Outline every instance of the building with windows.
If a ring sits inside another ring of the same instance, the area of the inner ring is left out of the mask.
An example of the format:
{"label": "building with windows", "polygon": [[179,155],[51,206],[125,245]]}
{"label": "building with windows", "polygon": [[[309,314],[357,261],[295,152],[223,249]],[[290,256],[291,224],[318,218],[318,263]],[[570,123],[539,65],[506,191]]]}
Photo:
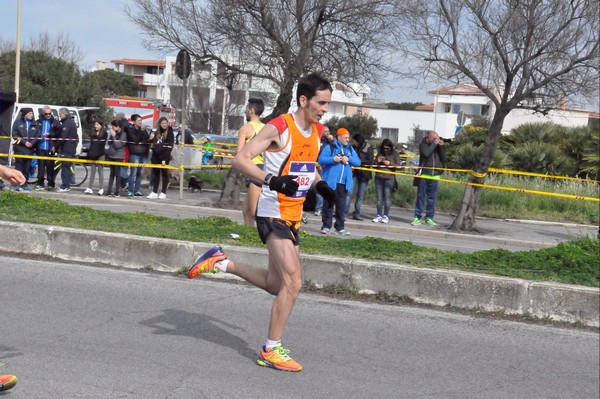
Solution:
{"label": "building with windows", "polygon": [[137,97],[143,98],[154,99],[161,98],[160,92],[160,88],[165,86],[165,70],[166,62],[158,60],[121,59],[117,59],[110,61],[114,64],[117,71],[133,77],[139,84],[139,91]]}
{"label": "building with windows", "polygon": [[[463,125],[469,124],[473,117],[492,117],[494,110],[493,104],[482,91],[473,85],[459,84],[428,91],[434,97],[432,104],[421,106],[414,110],[390,110],[381,102],[374,102],[369,99],[370,89],[367,85],[335,83],[329,110],[322,122],[334,117],[340,118],[357,114],[374,117],[378,123],[377,139],[388,138],[397,144],[418,140],[430,130],[436,130],[442,137],[453,138]],[[266,105],[264,115],[268,115],[272,110],[278,94],[270,81],[227,72],[224,67],[216,62],[194,64],[187,82],[185,117],[187,125],[197,132],[227,135],[234,135],[245,122],[245,105],[250,97],[262,98]],[[184,108],[184,91],[183,82],[175,73],[176,56],[168,56],[163,60],[118,59],[112,61],[118,71],[132,76],[140,85],[139,97],[151,99],[162,106],[174,106],[178,111],[178,121]],[[523,109],[515,109],[507,116],[502,133],[508,134],[511,129],[524,123],[539,122],[552,122],[566,126],[587,126],[590,115],[587,111],[567,110],[563,101],[561,107],[544,115]],[[294,111],[296,107],[294,99],[289,110]]]}

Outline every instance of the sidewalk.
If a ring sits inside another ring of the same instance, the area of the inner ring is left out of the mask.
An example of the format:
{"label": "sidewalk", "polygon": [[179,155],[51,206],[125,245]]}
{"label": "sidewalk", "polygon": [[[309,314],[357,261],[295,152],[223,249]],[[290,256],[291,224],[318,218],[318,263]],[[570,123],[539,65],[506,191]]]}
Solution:
{"label": "sidewalk", "polygon": [[[600,326],[600,290],[596,288],[537,282],[451,270],[441,270],[338,257],[301,254],[304,279],[318,286],[335,284],[353,288],[366,293],[388,292],[406,296],[418,303],[530,316],[596,327]],[[0,244],[0,250],[12,253],[47,256],[56,259],[142,270],[152,270],[175,273],[188,268],[198,256],[210,248],[215,243],[203,242],[188,242],[85,230],[0,221],[0,234],[4,238]],[[388,235],[397,239],[408,233],[412,237],[422,237],[434,245],[450,236],[458,236],[472,245],[481,240],[490,240],[499,246],[520,243],[525,247],[554,245],[558,242],[574,238],[580,234],[597,234],[597,227],[565,224],[481,219],[478,226],[486,230],[481,236],[449,232],[441,227],[434,229],[410,226],[411,211],[393,209],[390,224],[385,225],[372,223],[369,218],[375,213],[373,207],[365,207],[365,221],[348,221],[348,229],[376,236]],[[145,199],[109,198],[82,194],[83,190],[77,188],[68,193],[33,192],[26,194],[78,203],[99,203],[115,206],[134,204],[137,211],[169,208],[174,215],[192,210],[199,216],[220,215],[241,221],[240,210],[214,208],[209,205],[218,192],[186,193],[181,201],[172,189],[163,201]],[[267,251],[262,249],[224,245],[224,250],[231,258],[258,265],[267,265]],[[307,229],[320,229],[320,219],[311,214]],[[435,217],[441,225],[450,224],[451,218],[448,214]],[[207,278],[238,279],[226,273]]]}
{"label": "sidewalk", "polygon": [[[362,208],[363,221],[357,221],[350,218],[346,220],[346,229],[352,233],[351,238],[359,238],[367,235],[396,240],[408,240],[420,245],[435,247],[442,244],[442,249],[452,249],[452,245],[459,245],[458,250],[469,251],[469,245],[475,250],[494,247],[515,250],[537,249],[556,245],[561,242],[584,236],[596,237],[598,233],[598,226],[524,220],[507,219],[477,218],[479,233],[455,232],[446,229],[453,222],[453,215],[442,213],[436,214],[437,228],[424,225],[414,226],[410,224],[413,218],[413,209],[392,207],[388,224],[375,223],[371,221],[376,215],[375,206],[366,204]],[[109,198],[83,194],[85,187],[73,187],[70,193],[31,192],[29,195],[58,199],[73,203],[89,205],[102,202],[129,206],[136,203],[137,211],[150,212],[163,208],[162,215],[173,217],[180,217],[180,211],[202,217],[211,215],[228,217],[242,224],[241,203],[238,207],[220,208],[213,205],[219,200],[220,190],[204,190],[194,193],[183,189],[183,198],[179,200],[179,189],[170,189],[165,200],[149,200],[144,197],[128,198]],[[313,234],[318,234],[321,226],[321,218],[316,216],[311,212],[306,212],[309,224],[301,226],[303,230]],[[164,204],[169,204],[168,208],[173,211],[173,216],[164,211]]]}

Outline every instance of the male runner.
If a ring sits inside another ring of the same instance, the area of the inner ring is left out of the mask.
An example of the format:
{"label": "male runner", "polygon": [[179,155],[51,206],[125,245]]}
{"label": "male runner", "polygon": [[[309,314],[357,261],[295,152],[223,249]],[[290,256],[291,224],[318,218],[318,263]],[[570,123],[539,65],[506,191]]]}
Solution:
{"label": "male runner", "polygon": [[[238,139],[237,152],[239,153],[246,144],[257,135],[264,125],[259,118],[264,110],[264,104],[263,100],[255,98],[249,98],[246,110],[246,119],[248,123],[241,127],[238,134]],[[262,186],[255,184],[248,180],[247,185],[247,195],[243,204],[242,211],[245,225],[250,226],[254,226],[255,222],[255,215],[259,196],[262,190]],[[251,161],[263,170],[263,155],[259,154]]]}
{"label": "male runner", "polygon": [[[328,81],[316,74],[311,74],[299,80],[296,97],[298,109],[295,113],[282,115],[269,122],[235,157],[233,165],[251,180],[263,183],[258,205],[256,222],[259,235],[268,248],[268,269],[229,260],[220,247],[214,247],[198,259],[188,272],[188,278],[193,278],[204,272],[217,271],[232,273],[276,296],[272,307],[267,341],[261,348],[257,363],[262,366],[287,371],[300,371],[303,367],[291,358],[288,350],[282,346],[281,339],[285,325],[302,287],[302,271],[299,259],[299,230],[303,203],[308,190],[316,181],[316,190],[325,198],[331,201],[335,200],[335,192],[316,174],[316,161],[319,153],[320,133],[323,127],[319,122],[328,109],[331,99],[332,88]],[[264,172],[251,159],[264,152]]]}

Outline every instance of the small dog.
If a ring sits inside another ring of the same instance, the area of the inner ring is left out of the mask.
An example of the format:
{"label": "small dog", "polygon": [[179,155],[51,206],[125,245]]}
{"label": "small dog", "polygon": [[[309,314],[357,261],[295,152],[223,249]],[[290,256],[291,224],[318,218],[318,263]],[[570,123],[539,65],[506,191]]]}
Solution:
{"label": "small dog", "polygon": [[190,191],[193,193],[197,191],[202,191],[203,181],[199,180],[194,176],[191,176],[188,183],[188,191]]}

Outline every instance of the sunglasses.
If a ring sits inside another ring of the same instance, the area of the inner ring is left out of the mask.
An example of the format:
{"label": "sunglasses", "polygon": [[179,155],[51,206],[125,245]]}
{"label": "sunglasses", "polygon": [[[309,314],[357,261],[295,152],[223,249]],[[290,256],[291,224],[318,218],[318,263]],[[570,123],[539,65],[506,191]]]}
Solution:
{"label": "sunglasses", "polygon": [[45,113],[43,114],[47,116],[52,115],[52,113]]}
{"label": "sunglasses", "polygon": [[383,150],[389,150],[392,148],[388,147],[383,147]]}

